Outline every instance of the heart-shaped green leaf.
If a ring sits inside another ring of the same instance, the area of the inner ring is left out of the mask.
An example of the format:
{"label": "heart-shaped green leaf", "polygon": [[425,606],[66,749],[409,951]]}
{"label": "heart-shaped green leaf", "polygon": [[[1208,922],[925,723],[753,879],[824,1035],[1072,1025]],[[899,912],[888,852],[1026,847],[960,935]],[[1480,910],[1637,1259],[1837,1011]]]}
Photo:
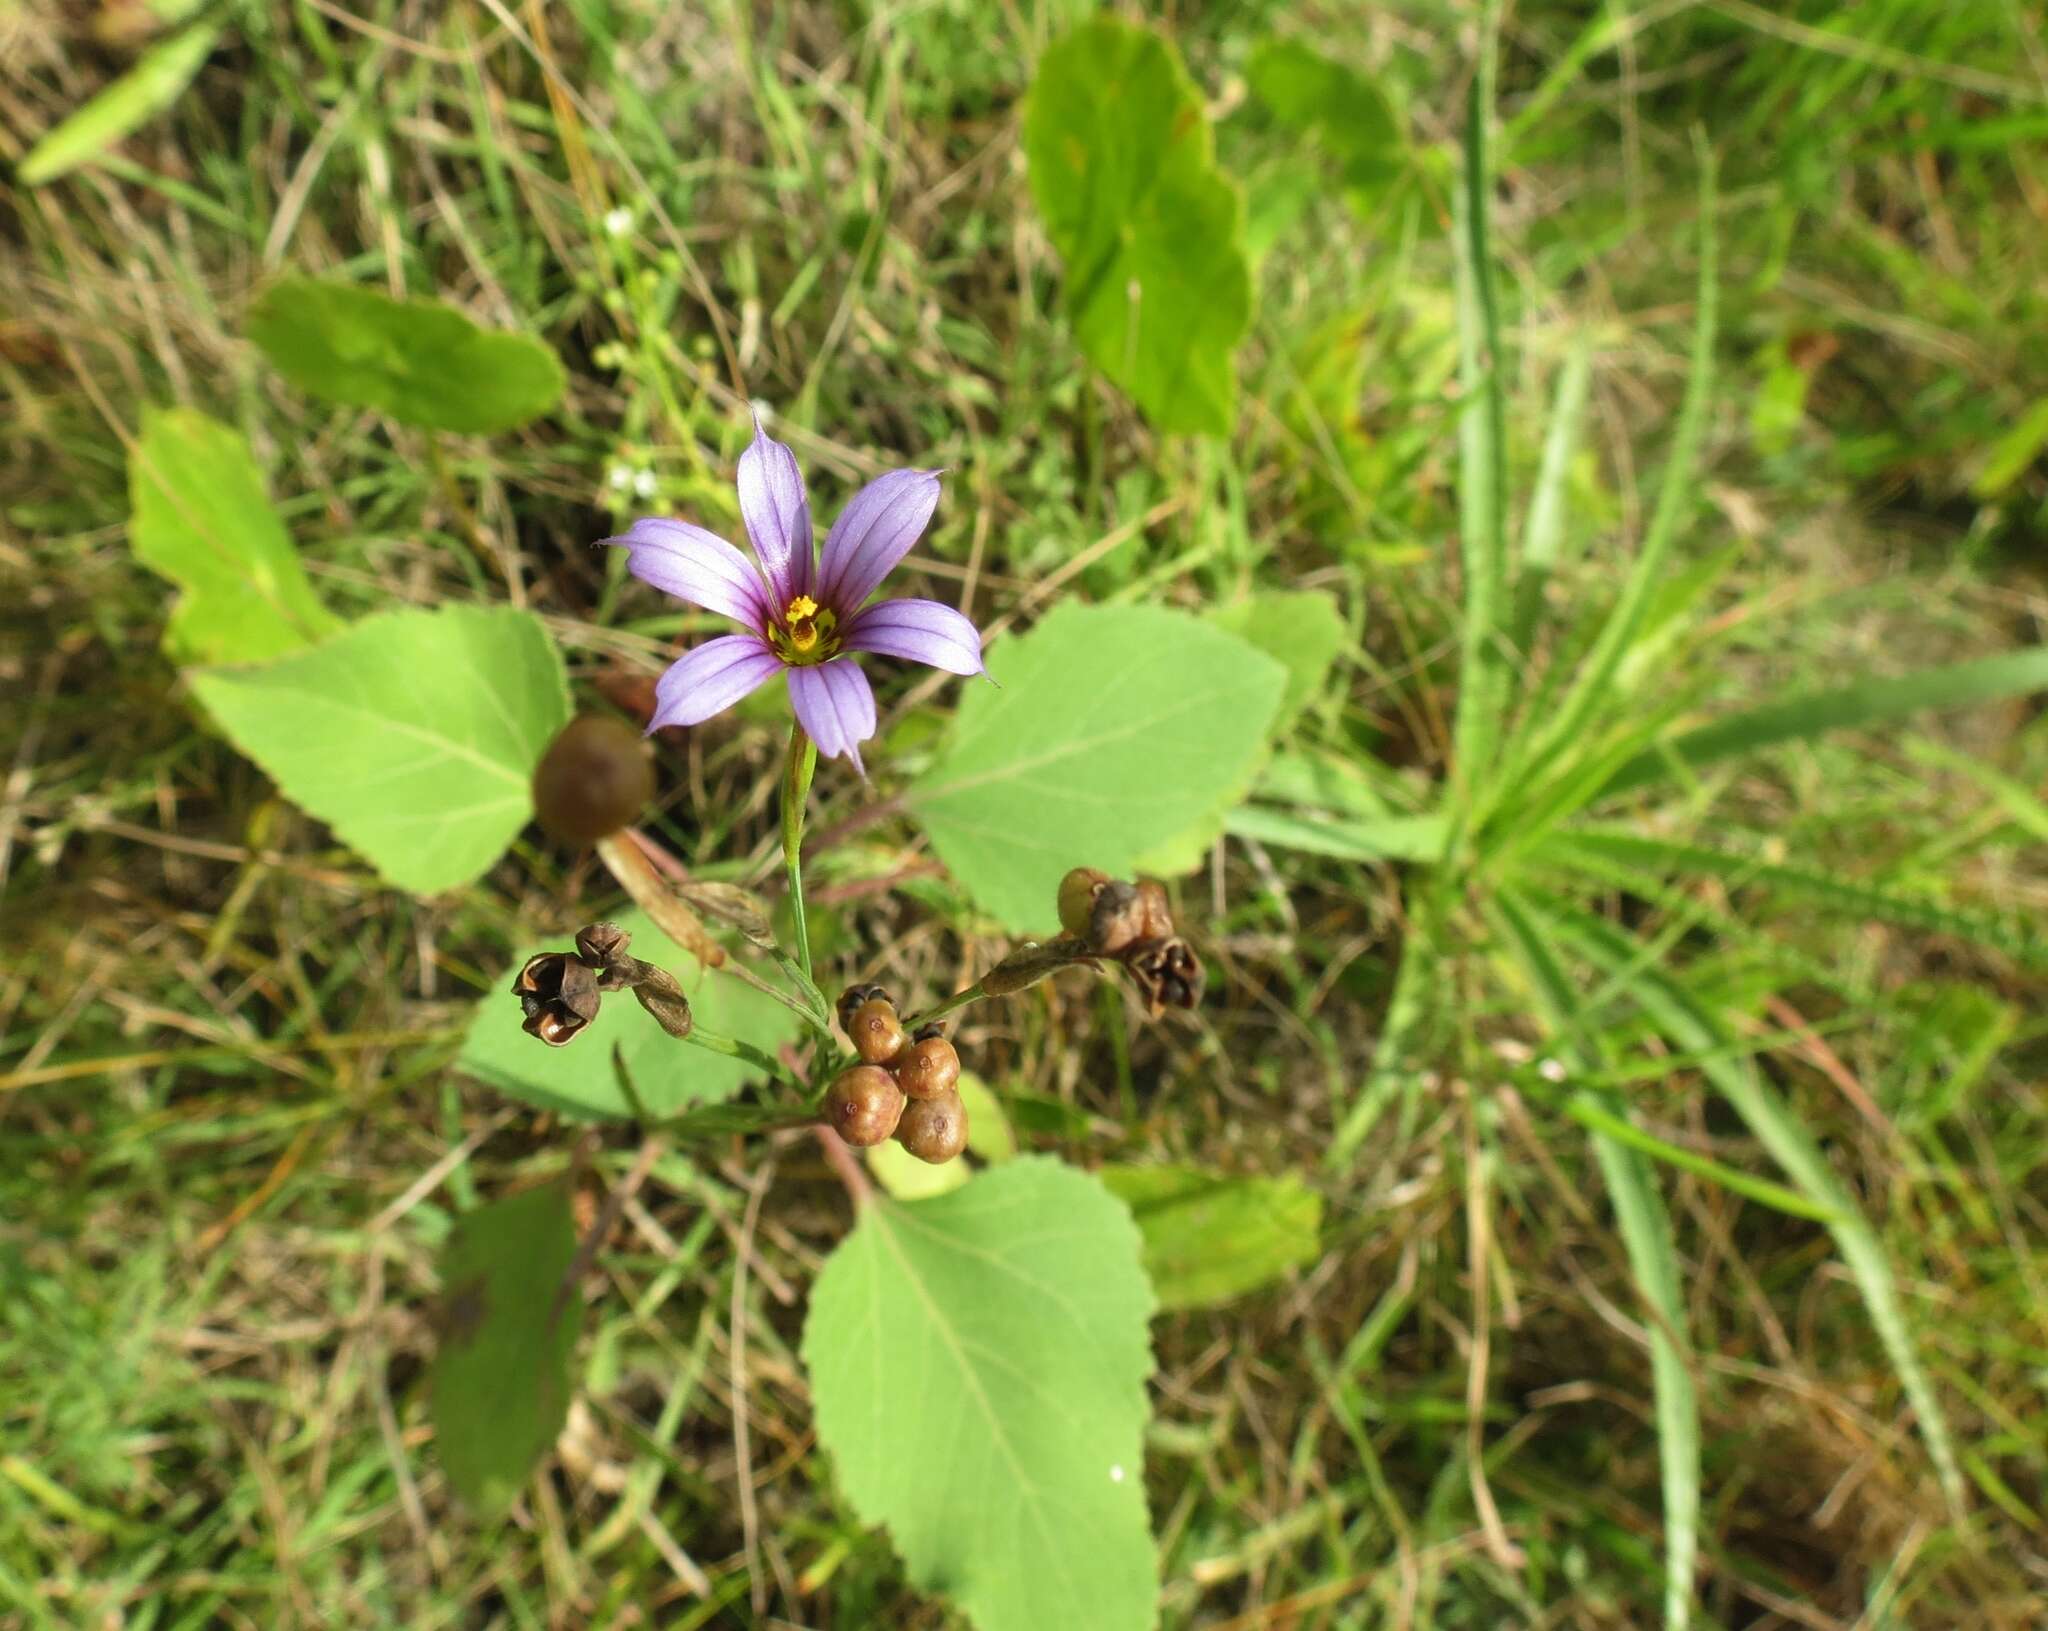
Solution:
{"label": "heart-shaped green leaf", "polygon": [[257,667],[198,670],[190,675],[195,692],[235,745],[265,769],[289,798],[328,824],[394,885],[423,895],[470,882],[492,864],[531,815],[530,779],[535,762],[569,713],[566,683],[559,655],[538,618],[519,609],[452,606],[433,611],[403,608],[367,618],[322,644]]}
{"label": "heart-shaped green leaf", "polygon": [[803,1343],[820,1439],[834,1456],[842,1489],[864,1522],[886,1524],[914,1582],[950,1598],[984,1631],[1145,1631],[1154,1623],[1157,1583],[1142,1480],[1151,1300],[1130,1215],[1094,1178],[1043,1157],[1009,1160],[945,1195],[906,1203],[877,1196],[815,1282]]}

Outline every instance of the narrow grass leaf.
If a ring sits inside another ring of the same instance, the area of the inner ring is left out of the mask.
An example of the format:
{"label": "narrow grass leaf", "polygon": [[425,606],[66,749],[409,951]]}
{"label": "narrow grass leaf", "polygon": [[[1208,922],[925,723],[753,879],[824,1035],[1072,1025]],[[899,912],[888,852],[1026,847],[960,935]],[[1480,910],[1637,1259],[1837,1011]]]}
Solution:
{"label": "narrow grass leaf", "polygon": [[1341,820],[1312,818],[1261,805],[1245,805],[1229,812],[1224,819],[1225,830],[1232,835],[1299,852],[1357,861],[1433,861],[1442,853],[1446,827],[1441,816],[1395,816]]}
{"label": "narrow grass leaf", "polygon": [[1516,648],[1526,650],[1538,626],[1547,585],[1561,557],[1567,525],[1569,480],[1586,408],[1591,372],[1591,345],[1583,335],[1575,341],[1559,373],[1539,471],[1524,526],[1512,635]]}
{"label": "narrow grass leaf", "polygon": [[2048,646],[2033,646],[1985,658],[1885,679],[1869,679],[1839,688],[1793,696],[1701,726],[1646,751],[1624,764],[1600,791],[1601,798],[1631,792],[1668,778],[1678,766],[1693,770],[1732,756],[1745,756],[1782,743],[1810,740],[1828,731],[1884,724],[1923,712],[1949,710],[2048,690]]}
{"label": "narrow grass leaf", "polygon": [[38,187],[94,160],[178,99],[211,54],[222,28],[217,21],[198,22],[148,49],[133,66],[44,134],[22,159],[14,174],[24,187]]}
{"label": "narrow grass leaf", "polygon": [[[1617,1106],[1603,1106],[1593,1093],[1581,1091],[1572,1095],[1566,1108],[1597,1112],[1597,1121],[1575,1116],[1591,1131],[1595,1159],[1612,1202],[1638,1292],[1655,1316],[1648,1325],[1665,1535],[1665,1624],[1668,1631],[1685,1631],[1691,1620],[1701,1501],[1700,1405],[1691,1365],[1684,1286],[1671,1220],[1646,1157],[1660,1143],[1636,1127]],[[1578,996],[1552,950],[1554,932],[1510,891],[1495,896],[1492,915],[1503,928],[1553,1029],[1561,1035],[1563,1048],[1582,1066],[1598,1066],[1599,1054],[1581,1021]]]}
{"label": "narrow grass leaf", "polygon": [[1696,1003],[1677,983],[1658,972],[1634,968],[1635,948],[1625,935],[1585,913],[1551,908],[1560,933],[1589,961],[1619,977],[1647,1014],[1677,1045],[1699,1055],[1698,1069],[1738,1112],[1756,1137],[1808,1198],[1834,1214],[1827,1225],[1869,1312],[1873,1325],[1910,1402],[1950,1507],[1961,1510],[1963,1480],[1946,1419],[1918,1353],[1899,1301],[1891,1266],[1877,1234],[1860,1213],[1812,1135],[1747,1062],[1730,1058],[1734,1043],[1719,1019]]}

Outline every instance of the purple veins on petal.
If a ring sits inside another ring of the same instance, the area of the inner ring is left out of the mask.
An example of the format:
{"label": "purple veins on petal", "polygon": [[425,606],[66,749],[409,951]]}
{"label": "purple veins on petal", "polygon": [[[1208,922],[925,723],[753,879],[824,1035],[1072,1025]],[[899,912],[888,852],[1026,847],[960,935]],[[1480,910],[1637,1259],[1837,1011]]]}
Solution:
{"label": "purple veins on petal", "polygon": [[737,476],[739,506],[750,540],[768,579],[778,609],[813,587],[813,539],[809,505],[801,472],[791,449],[767,436],[756,418],[756,437],[740,458]]}
{"label": "purple veins on petal", "polygon": [[970,676],[984,672],[980,634],[971,620],[955,609],[929,599],[899,598],[879,602],[858,612],[842,630],[845,648],[915,661],[953,674]]}
{"label": "purple veins on petal", "polygon": [[848,757],[864,777],[858,746],[874,735],[877,719],[874,695],[864,674],[852,662],[836,661],[814,666],[789,669],[789,695],[798,720],[823,755]]}
{"label": "purple veins on petal", "polygon": [[657,705],[647,730],[672,725],[694,725],[732,706],[774,676],[784,665],[756,634],[722,636],[697,646],[669,667],[656,684]]}
{"label": "purple veins on petal", "polygon": [[866,485],[845,506],[828,534],[821,557],[818,598],[845,618],[856,610],[919,540],[934,511],[941,491],[937,473],[918,469],[889,472]]}
{"label": "purple veins on petal", "polygon": [[737,548],[705,529],[682,521],[648,518],[635,521],[626,534],[602,541],[608,545],[625,547],[629,552],[629,571],[640,580],[692,604],[760,628],[770,615],[758,574]]}

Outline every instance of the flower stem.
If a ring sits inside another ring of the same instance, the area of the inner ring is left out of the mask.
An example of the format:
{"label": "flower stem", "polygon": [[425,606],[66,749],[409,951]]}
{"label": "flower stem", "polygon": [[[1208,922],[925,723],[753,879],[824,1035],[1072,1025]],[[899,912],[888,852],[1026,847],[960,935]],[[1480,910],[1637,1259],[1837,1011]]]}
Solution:
{"label": "flower stem", "polygon": [[787,1085],[791,1081],[788,1068],[764,1051],[744,1041],[693,1027],[684,1042],[725,1056],[745,1061],[765,1073],[774,1081]]}
{"label": "flower stem", "polygon": [[982,982],[978,981],[974,985],[957,993],[930,1009],[920,1013],[903,1022],[905,1030],[913,1032],[921,1026],[989,995],[984,989]]}
{"label": "flower stem", "polygon": [[800,724],[793,722],[782,796],[782,831],[785,862],[788,875],[797,958],[806,981],[812,979],[812,963],[801,873],[801,846],[807,800],[816,762],[816,747]]}

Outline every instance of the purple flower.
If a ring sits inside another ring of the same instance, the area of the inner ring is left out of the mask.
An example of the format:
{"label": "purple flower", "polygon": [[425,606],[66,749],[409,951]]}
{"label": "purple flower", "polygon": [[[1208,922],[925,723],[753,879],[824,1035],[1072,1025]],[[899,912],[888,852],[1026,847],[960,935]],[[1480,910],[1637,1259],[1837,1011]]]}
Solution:
{"label": "purple flower", "polygon": [[858,747],[876,731],[876,707],[868,681],[849,657],[854,651],[903,658],[961,675],[984,673],[979,632],[966,615],[934,601],[910,598],[863,603],[923,534],[941,491],[936,471],[890,471],[862,488],[843,509],[817,555],[804,481],[791,449],[766,436],[756,419],[756,437],[739,461],[737,484],[740,511],[755,554],[753,562],[721,537],[688,522],[648,518],[606,543],[627,547],[631,573],[669,594],[737,620],[746,631],[701,643],[672,665],[657,683],[657,706],[648,729],[698,723],[725,710],[785,670],[795,717],[824,755],[848,757],[863,774]]}

